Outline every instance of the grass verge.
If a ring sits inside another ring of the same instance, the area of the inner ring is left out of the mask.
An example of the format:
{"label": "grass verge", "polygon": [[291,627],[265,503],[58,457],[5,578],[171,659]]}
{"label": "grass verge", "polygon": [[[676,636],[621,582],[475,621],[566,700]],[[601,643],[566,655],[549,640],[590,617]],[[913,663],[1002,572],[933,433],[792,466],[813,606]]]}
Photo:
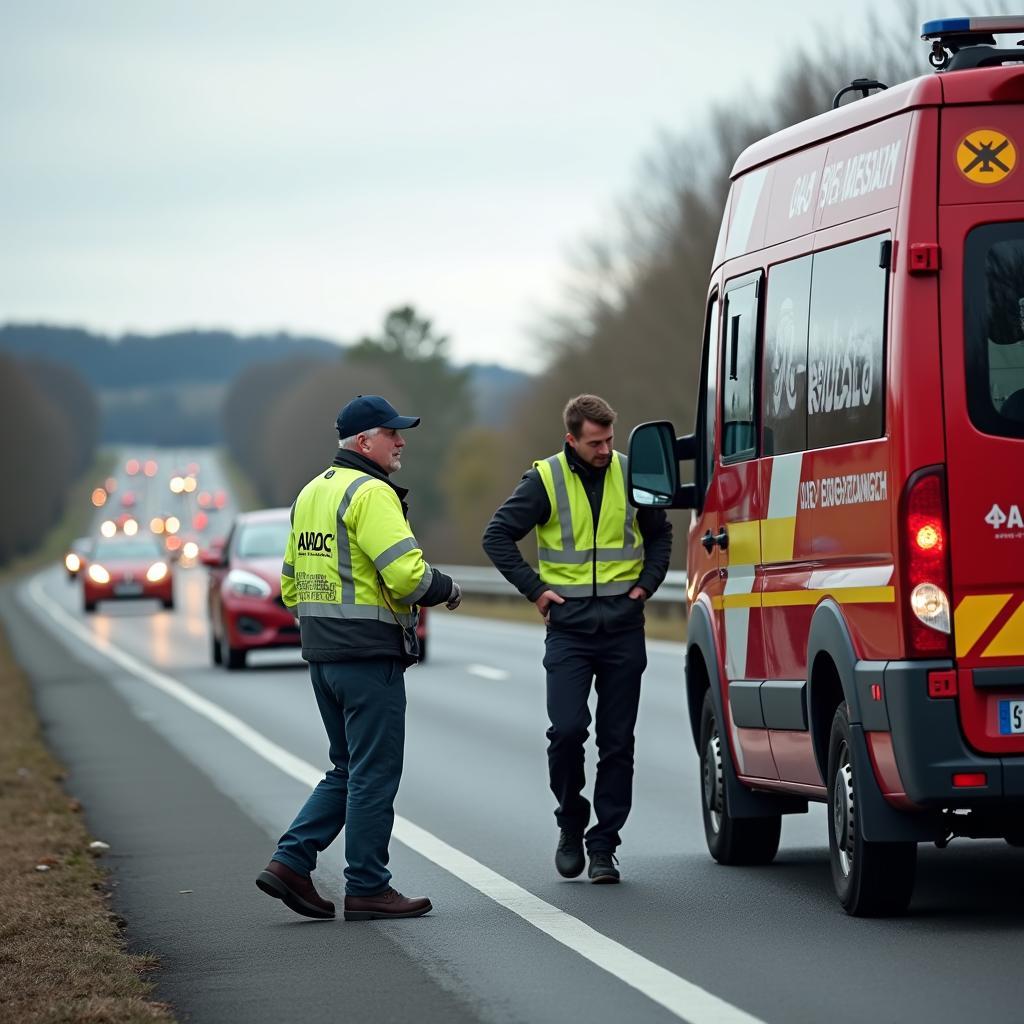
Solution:
{"label": "grass verge", "polygon": [[127,954],[117,918],[111,913],[104,877],[89,848],[90,839],[77,804],[62,790],[63,771],[43,745],[27,682],[13,659],[5,634],[0,632],[0,766],[0,890],[0,1018],[8,1024],[131,1024],[135,1022],[174,1021],[167,1007],[147,1000],[152,987],[144,974],[156,966],[155,958]]}
{"label": "grass verge", "polygon": [[[168,1007],[148,1000],[153,986],[145,975],[158,965],[154,957],[127,954],[120,922],[111,911],[105,876],[89,848],[91,841],[78,804],[61,788],[65,773],[43,744],[28,682],[15,662],[4,631],[0,629],[0,862],[0,986],[0,1019],[6,1024],[128,1024],[175,1021]],[[71,489],[66,515],[39,550],[11,565],[0,576],[0,582],[9,583],[17,576],[59,559],[72,539],[82,533],[92,512],[88,494],[113,465],[113,454],[101,453],[91,471]]]}
{"label": "grass verge", "polygon": [[[488,598],[477,596],[465,596],[462,601],[458,614],[512,621],[524,622],[537,625],[542,624],[537,610],[530,602],[520,598]],[[645,608],[646,626],[646,637],[652,639],[686,642],[686,618],[683,607],[659,602]]]}

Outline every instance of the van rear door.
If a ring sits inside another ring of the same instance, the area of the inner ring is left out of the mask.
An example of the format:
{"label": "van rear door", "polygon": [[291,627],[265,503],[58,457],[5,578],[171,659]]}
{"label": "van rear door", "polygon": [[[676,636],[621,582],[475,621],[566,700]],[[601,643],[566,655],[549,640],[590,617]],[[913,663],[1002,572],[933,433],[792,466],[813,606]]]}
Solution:
{"label": "van rear door", "polygon": [[1024,202],[996,202],[988,204],[953,205],[940,208],[942,353],[949,512],[954,647],[958,665],[961,718],[966,737],[976,749],[988,752],[1024,752]]}

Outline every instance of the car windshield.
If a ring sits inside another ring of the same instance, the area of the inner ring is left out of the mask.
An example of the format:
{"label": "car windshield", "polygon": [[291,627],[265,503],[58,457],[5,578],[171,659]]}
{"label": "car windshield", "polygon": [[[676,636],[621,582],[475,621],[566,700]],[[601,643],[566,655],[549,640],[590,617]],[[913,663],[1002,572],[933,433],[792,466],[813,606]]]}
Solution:
{"label": "car windshield", "polygon": [[288,519],[278,521],[256,522],[243,525],[239,528],[235,545],[235,554],[241,558],[284,557],[290,530],[290,523]]}
{"label": "car windshield", "polygon": [[100,562],[124,560],[140,561],[148,559],[155,560],[162,558],[163,553],[156,541],[150,538],[115,538],[98,542],[92,556],[95,561]]}
{"label": "car windshield", "polygon": [[967,238],[965,257],[965,332],[969,410],[974,424],[987,433],[1007,437],[1024,438],[1024,221],[983,225],[973,230]]}

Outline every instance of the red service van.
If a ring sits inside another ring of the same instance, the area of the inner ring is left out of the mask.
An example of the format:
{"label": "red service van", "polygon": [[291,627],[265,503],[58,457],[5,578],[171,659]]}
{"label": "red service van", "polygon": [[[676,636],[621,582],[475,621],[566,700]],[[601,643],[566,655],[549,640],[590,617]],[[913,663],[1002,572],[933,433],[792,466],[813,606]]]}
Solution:
{"label": "red service van", "polygon": [[[670,422],[644,423],[631,436],[629,468],[633,504],[693,509],[687,551],[689,620],[685,691],[702,774],[704,827],[711,855],[724,864],[769,863],[778,849],[782,814],[805,812],[809,800],[826,802],[833,880],[843,907],[855,915],[899,913],[910,904],[919,842],[946,844],[954,836],[998,838],[1024,846],[1024,166],[1024,48],[999,49],[995,34],[1024,34],[1024,16],[932,21],[923,27],[938,72],[889,89],[860,79],[852,85],[859,98],[797,125],[750,146],[736,161],[709,284],[696,431],[678,439]],[[694,483],[680,484],[679,462],[692,462]]]}

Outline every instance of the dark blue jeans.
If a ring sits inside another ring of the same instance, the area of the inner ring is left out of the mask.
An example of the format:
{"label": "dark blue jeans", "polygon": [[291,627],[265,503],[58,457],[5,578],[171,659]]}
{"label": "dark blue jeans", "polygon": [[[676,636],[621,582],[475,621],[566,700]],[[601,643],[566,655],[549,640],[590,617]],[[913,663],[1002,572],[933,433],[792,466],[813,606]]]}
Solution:
{"label": "dark blue jeans", "polygon": [[583,832],[590,818],[591,806],[582,793],[585,783],[585,745],[591,722],[588,700],[592,685],[597,687],[596,736],[598,755],[594,793],[595,824],[585,833],[587,851],[613,851],[620,845],[620,832],[631,810],[634,757],[634,730],[638,712],[642,673],[647,667],[644,628],[612,633],[585,633],[549,628],[546,635],[547,709],[551,725],[547,731],[550,786],[558,804],[555,814],[558,827]]}
{"label": "dark blue jeans", "polygon": [[376,895],[387,888],[391,879],[388,848],[394,821],[393,806],[403,769],[406,700],[403,664],[392,657],[339,662],[310,663],[310,673],[318,706],[330,741],[330,758],[334,766],[316,787],[281,840],[273,859],[306,876],[316,867],[317,856],[345,829],[346,895]]}

